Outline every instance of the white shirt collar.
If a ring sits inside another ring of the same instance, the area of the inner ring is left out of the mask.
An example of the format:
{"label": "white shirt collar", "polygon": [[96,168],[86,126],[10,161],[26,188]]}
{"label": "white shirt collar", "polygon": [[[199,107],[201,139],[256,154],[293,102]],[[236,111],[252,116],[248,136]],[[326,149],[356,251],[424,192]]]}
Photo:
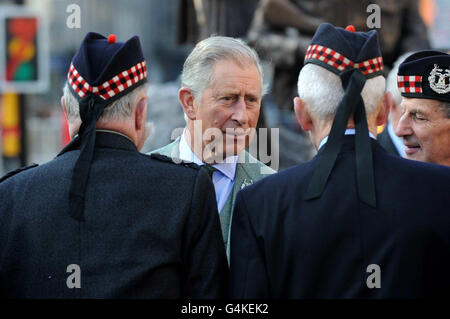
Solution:
{"label": "white shirt collar", "polygon": [[[190,147],[185,137],[185,130],[181,136],[179,147],[179,158],[182,160],[192,162],[198,165],[205,165],[195,154]],[[238,158],[238,156],[232,156],[230,161],[229,157],[225,162],[214,164],[212,166],[219,170],[222,174],[228,177],[229,179],[234,180],[236,171],[236,167]]]}
{"label": "white shirt collar", "polygon": [[[355,129],[351,128],[350,129],[346,129],[345,134],[346,135],[355,135],[356,133]],[[325,136],[327,137],[323,138],[319,145],[318,149],[320,150],[320,149],[327,141],[329,136]],[[369,130],[369,135],[371,138],[376,139],[376,138]]]}

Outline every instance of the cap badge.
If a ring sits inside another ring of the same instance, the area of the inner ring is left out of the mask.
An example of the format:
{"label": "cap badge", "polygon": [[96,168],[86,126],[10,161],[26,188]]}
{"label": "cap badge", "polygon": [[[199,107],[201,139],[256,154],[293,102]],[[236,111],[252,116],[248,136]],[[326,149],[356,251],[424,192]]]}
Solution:
{"label": "cap badge", "polygon": [[445,94],[450,92],[450,71],[449,69],[445,69],[439,68],[437,64],[434,64],[434,67],[430,73],[428,79],[431,89],[435,92],[439,94]]}

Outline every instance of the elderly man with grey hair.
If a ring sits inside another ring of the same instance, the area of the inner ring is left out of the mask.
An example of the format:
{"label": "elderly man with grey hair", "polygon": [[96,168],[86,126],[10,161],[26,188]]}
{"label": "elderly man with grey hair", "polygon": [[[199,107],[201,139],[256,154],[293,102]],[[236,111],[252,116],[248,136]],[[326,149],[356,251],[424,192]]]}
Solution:
{"label": "elderly man with grey hair", "polygon": [[224,298],[227,294],[228,266],[222,239],[213,186],[207,174],[194,165],[183,163],[175,164],[169,158],[158,155],[149,156],[139,152],[147,136],[146,127],[147,102],[146,87],[146,65],[138,37],[134,37],[125,42],[115,42],[115,36],[106,37],[90,31],[73,59],[68,74],[68,82],[61,102],[68,119],[70,133],[73,139],[55,159],[38,167],[33,166],[12,172],[0,180],[0,297],[17,298]]}
{"label": "elderly man with grey hair", "polygon": [[318,153],[311,161],[293,167],[259,181],[240,192],[237,197],[232,227],[230,265],[232,298],[408,298],[449,296],[448,288],[450,280],[441,276],[450,265],[450,228],[448,186],[450,179],[450,169],[444,167],[412,161],[387,153],[376,140],[377,126],[385,124],[392,101],[390,93],[384,93],[385,80],[382,75],[382,63],[376,31],[354,33],[354,27],[339,28],[322,23],[313,39],[298,79],[299,96],[293,101],[296,115],[304,130],[308,131]]}
{"label": "elderly man with grey hair", "polygon": [[448,166],[450,167],[450,55],[444,52],[432,50],[422,50],[407,57],[400,66],[397,79],[398,86],[401,92],[401,109],[402,113],[395,132],[402,140],[404,145],[405,157],[409,159]]}
{"label": "elderly man with grey hair", "polygon": [[207,166],[214,184],[224,243],[229,255],[229,231],[236,194],[243,188],[276,171],[258,161],[245,150],[254,135],[264,91],[262,69],[256,52],[239,39],[219,36],[213,36],[198,43],[185,61],[181,77],[181,87],[179,91],[179,100],[184,111],[187,124],[183,134],[170,144],[153,152]]}
{"label": "elderly man with grey hair", "polygon": [[[147,83],[135,89],[112,103],[110,107],[106,108],[100,117],[97,123],[97,131],[112,130],[111,128],[115,127],[115,131],[132,138],[136,143],[138,149],[141,149],[145,141],[151,133],[151,123],[146,121],[146,117],[141,118],[144,122],[139,137],[137,132],[132,131],[128,122],[132,119],[137,105],[146,105],[147,95],[146,93],[148,85]],[[61,105],[68,121],[69,134],[71,139],[75,138],[79,130],[81,123],[79,108],[79,102],[70,90],[68,83],[65,83],[63,90],[63,95],[61,98]]]}

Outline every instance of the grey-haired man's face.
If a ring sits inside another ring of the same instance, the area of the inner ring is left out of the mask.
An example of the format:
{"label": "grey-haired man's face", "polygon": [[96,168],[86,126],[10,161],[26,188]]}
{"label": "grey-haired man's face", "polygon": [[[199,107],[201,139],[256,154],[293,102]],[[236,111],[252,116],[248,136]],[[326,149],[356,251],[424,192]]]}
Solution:
{"label": "grey-haired man's face", "polygon": [[202,124],[203,148],[211,141],[206,138],[205,131],[211,128],[216,128],[222,132],[223,144],[223,150],[218,150],[220,153],[228,155],[232,154],[236,155],[246,148],[254,133],[259,115],[262,95],[261,78],[257,68],[254,64],[248,63],[241,65],[229,60],[223,60],[215,63],[212,69],[213,75],[213,81],[209,87],[204,90],[200,97],[200,101],[194,99],[195,120],[200,120]]}
{"label": "grey-haired man's face", "polygon": [[405,148],[406,157],[409,159],[433,163],[450,166],[450,119],[446,117],[443,110],[440,106],[440,102],[436,100],[417,98],[403,98],[401,103],[402,115],[396,128],[395,134],[402,138]]}

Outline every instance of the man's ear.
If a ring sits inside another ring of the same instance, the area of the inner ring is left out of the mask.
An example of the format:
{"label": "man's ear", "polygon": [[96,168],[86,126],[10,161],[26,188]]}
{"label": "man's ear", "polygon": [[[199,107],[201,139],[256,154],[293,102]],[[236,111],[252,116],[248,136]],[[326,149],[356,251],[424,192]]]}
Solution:
{"label": "man's ear", "polygon": [[310,115],[308,110],[306,106],[306,102],[300,98],[295,96],[294,101],[294,109],[296,116],[297,119],[301,126],[304,131],[311,131],[313,123]]}
{"label": "man's ear", "polygon": [[382,126],[387,124],[389,113],[394,103],[395,103],[391,92],[386,92],[383,96],[383,97],[380,103],[381,103],[376,119],[376,125],[378,126]]}
{"label": "man's ear", "polygon": [[145,129],[146,120],[147,112],[147,103],[148,97],[143,97],[138,100],[138,101],[137,105],[135,109],[135,127],[136,131],[139,131]]}
{"label": "man's ear", "polygon": [[196,118],[196,110],[194,104],[195,97],[190,89],[185,87],[181,87],[178,93],[178,97],[183,109],[183,110],[187,117],[191,120],[195,120]]}

